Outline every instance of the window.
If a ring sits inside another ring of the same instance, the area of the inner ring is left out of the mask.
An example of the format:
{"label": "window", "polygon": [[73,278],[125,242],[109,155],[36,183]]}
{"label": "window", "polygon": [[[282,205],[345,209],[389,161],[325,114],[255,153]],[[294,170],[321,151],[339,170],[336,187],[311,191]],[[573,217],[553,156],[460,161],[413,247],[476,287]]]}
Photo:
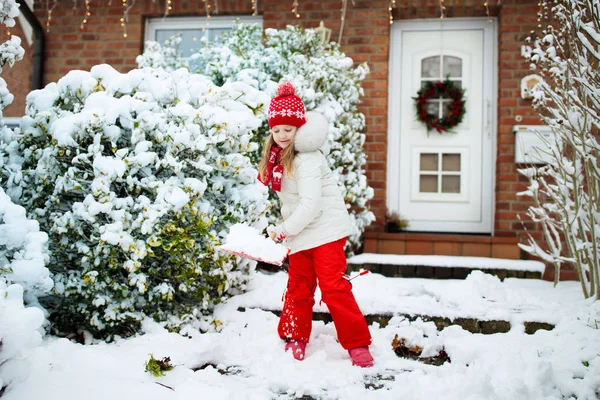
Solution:
{"label": "window", "polygon": [[[421,60],[421,87],[425,86],[427,82],[434,81],[443,81],[447,79],[451,80],[457,88],[462,88],[462,59],[454,56],[442,55],[444,56],[435,56],[427,57]],[[430,100],[427,105],[427,112],[430,114],[437,114],[441,119],[449,114],[449,108],[453,99],[440,97],[440,98]]]}
{"label": "window", "polygon": [[213,40],[220,34],[232,28],[237,20],[243,23],[251,24],[256,23],[262,26],[262,17],[236,16],[213,16],[209,19],[205,17],[199,16],[197,17],[179,17],[157,18],[148,19],[146,25],[146,40],[153,40],[162,44],[166,40],[176,34],[182,34],[182,41],[180,47],[184,57],[188,57],[201,47],[203,38],[209,41]]}
{"label": "window", "polygon": [[419,164],[419,193],[440,193],[447,194],[452,193],[457,194],[461,193],[461,153],[439,152],[420,153]]}

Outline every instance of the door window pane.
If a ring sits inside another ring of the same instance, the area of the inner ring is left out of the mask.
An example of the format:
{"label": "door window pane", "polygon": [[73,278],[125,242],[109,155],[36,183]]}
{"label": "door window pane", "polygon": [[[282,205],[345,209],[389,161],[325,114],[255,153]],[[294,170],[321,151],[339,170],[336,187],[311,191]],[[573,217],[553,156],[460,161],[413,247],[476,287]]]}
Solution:
{"label": "door window pane", "polygon": [[439,168],[438,163],[439,155],[436,153],[422,153],[420,156],[420,171],[438,171]]}
{"label": "door window pane", "polygon": [[422,78],[436,78],[436,79],[440,77],[440,56],[433,56],[422,59],[422,67],[421,65],[422,70],[421,75],[422,73]]}
{"label": "door window pane", "polygon": [[461,155],[459,154],[443,154],[442,157],[442,171],[447,172],[461,171],[460,170],[460,163]]}
{"label": "door window pane", "polygon": [[460,176],[442,176],[442,193],[460,193]]}
{"label": "door window pane", "polygon": [[420,178],[419,187],[419,191],[422,193],[437,193],[438,191],[438,176],[436,175],[421,175]]}
{"label": "door window pane", "polygon": [[460,58],[451,56],[443,56],[443,77],[458,78],[462,78],[462,61]]}

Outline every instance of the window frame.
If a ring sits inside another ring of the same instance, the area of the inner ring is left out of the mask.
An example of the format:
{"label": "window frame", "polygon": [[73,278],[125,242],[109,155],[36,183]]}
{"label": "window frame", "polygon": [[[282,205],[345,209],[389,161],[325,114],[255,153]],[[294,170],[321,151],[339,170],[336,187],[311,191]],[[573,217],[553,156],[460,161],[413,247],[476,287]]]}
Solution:
{"label": "window frame", "polygon": [[156,31],[162,29],[175,30],[179,29],[184,30],[189,29],[220,28],[220,29],[233,27],[237,19],[242,23],[250,24],[253,23],[258,23],[261,28],[263,27],[263,21],[262,16],[235,15],[225,16],[211,16],[210,19],[205,16],[182,17],[170,16],[166,18],[160,17],[147,18],[145,24],[144,41],[156,41]]}

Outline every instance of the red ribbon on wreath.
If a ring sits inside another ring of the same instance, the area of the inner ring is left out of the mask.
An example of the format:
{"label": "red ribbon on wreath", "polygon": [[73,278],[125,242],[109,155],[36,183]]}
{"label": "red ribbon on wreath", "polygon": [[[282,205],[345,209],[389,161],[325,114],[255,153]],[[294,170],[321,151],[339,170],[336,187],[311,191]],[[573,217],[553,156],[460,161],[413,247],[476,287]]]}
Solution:
{"label": "red ribbon on wreath", "polygon": [[[448,80],[443,81],[427,82],[425,86],[417,92],[417,97],[415,98],[417,111],[416,115],[418,120],[425,123],[428,132],[434,129],[439,133],[447,131],[461,123],[466,111],[465,107],[464,90],[459,88],[452,81]],[[427,112],[427,103],[432,99],[436,99],[442,97],[453,99],[449,109],[449,114],[441,118],[437,115],[432,114]]]}

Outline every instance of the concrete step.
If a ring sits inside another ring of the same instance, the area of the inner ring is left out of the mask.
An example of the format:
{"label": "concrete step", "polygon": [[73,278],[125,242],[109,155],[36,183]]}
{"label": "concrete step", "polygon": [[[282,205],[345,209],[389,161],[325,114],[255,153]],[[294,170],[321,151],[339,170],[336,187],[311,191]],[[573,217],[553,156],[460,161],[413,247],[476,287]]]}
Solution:
{"label": "concrete step", "polygon": [[[419,318],[425,322],[433,321],[439,331],[449,326],[454,325],[460,326],[464,329],[472,333],[486,334],[507,333],[511,328],[511,322],[502,320],[480,320],[473,318],[460,318],[450,319],[446,317],[397,313],[368,314],[364,316],[369,325],[376,323],[381,327],[386,327],[393,316],[402,316],[411,321],[413,321]],[[532,334],[541,329],[546,330],[550,330],[554,329],[555,325],[545,322],[527,321],[523,323],[526,334]],[[327,312],[314,311],[312,320],[317,321],[321,321],[328,323],[333,321],[330,314]],[[281,316],[281,310],[262,309],[278,316]],[[239,307],[238,311],[245,313],[246,307]]]}
{"label": "concrete step", "polygon": [[348,258],[348,271],[357,271],[364,269],[390,277],[417,278],[442,279],[465,279],[473,270],[479,270],[497,276],[502,280],[509,278],[541,279],[545,269],[545,264],[539,261],[527,260],[520,260],[480,257],[420,255],[408,255],[364,253]]}

